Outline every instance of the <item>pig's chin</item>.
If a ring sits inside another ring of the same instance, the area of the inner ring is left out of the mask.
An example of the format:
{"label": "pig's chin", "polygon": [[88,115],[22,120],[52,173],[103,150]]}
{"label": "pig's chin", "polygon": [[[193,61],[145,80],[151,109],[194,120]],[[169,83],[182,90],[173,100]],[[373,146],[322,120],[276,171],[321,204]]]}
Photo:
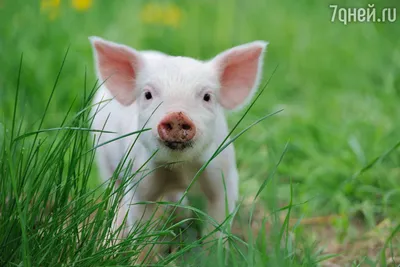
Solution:
{"label": "pig's chin", "polygon": [[193,148],[193,142],[171,142],[165,141],[161,144],[170,149],[174,151],[181,151],[186,150],[192,148]]}
{"label": "pig's chin", "polygon": [[192,141],[183,142],[177,141],[166,141],[158,139],[159,147],[170,151],[173,152],[186,152],[189,150],[193,149],[194,142]]}
{"label": "pig's chin", "polygon": [[157,161],[192,161],[196,159],[201,151],[199,151],[200,148],[198,142],[194,141],[182,142],[168,142],[158,139],[158,148],[159,150],[156,156]]}

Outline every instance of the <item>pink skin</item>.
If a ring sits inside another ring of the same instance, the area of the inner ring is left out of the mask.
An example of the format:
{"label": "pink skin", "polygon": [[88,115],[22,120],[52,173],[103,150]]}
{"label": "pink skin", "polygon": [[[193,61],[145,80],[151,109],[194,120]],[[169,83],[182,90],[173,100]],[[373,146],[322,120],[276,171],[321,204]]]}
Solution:
{"label": "pink skin", "polygon": [[196,133],[196,128],[193,122],[182,112],[176,112],[166,115],[158,125],[158,130],[159,136],[162,141],[168,142],[172,142],[183,143],[192,140]]}

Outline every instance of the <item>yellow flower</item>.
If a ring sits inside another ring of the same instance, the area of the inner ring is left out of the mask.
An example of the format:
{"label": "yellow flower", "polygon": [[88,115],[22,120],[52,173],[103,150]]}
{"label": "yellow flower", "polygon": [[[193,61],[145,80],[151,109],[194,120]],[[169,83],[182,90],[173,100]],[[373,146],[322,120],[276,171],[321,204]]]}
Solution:
{"label": "yellow flower", "polygon": [[154,24],[165,25],[173,27],[178,27],[181,21],[182,17],[182,11],[177,5],[171,4],[166,4],[162,5],[155,3],[150,3],[145,5],[141,11],[140,16],[142,21],[147,24]]}
{"label": "yellow flower", "polygon": [[84,11],[90,8],[92,5],[93,0],[72,0],[72,4],[73,8],[74,8],[79,11]]}
{"label": "yellow flower", "polygon": [[59,13],[60,0],[41,0],[40,4],[40,8],[41,12],[47,14],[47,15],[50,20],[54,20],[58,17]]}
{"label": "yellow flower", "polygon": [[165,25],[169,25],[174,27],[178,27],[182,16],[181,11],[178,6],[171,5],[166,9],[164,14],[163,21]]}
{"label": "yellow flower", "polygon": [[141,12],[141,18],[144,23],[152,24],[153,23],[157,23],[157,21],[159,21],[162,16],[162,9],[160,5],[150,3],[146,5],[145,5]]}
{"label": "yellow flower", "polygon": [[61,0],[41,0],[40,6],[41,8],[41,10],[46,10],[54,8],[58,8],[60,4]]}

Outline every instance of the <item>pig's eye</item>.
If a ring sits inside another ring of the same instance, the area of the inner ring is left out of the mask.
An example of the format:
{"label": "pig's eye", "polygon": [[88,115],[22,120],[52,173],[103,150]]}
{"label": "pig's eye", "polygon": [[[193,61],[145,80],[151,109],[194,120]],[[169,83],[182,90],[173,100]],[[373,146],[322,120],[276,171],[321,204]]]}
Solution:
{"label": "pig's eye", "polygon": [[151,92],[145,92],[145,98],[148,100],[152,99],[152,96]]}
{"label": "pig's eye", "polygon": [[209,93],[207,93],[203,96],[203,100],[207,102],[209,102],[211,99],[211,97]]}

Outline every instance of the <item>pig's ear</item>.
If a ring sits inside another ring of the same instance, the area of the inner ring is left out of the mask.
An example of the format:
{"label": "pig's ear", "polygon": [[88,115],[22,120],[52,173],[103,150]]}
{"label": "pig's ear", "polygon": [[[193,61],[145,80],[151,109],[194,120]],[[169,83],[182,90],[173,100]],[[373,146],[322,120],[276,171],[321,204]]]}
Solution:
{"label": "pig's ear", "polygon": [[215,57],[212,62],[217,70],[221,87],[219,92],[220,102],[223,107],[230,110],[238,109],[246,104],[253,96],[260,82],[263,62],[263,55],[268,43],[263,41],[257,41],[235,47],[223,52]]}
{"label": "pig's ear", "polygon": [[138,70],[142,64],[142,61],[140,53],[129,47],[104,40],[98,37],[89,37],[94,50],[96,67],[100,82],[104,82],[106,86],[115,98],[123,105],[131,105],[135,99],[135,82]]}

